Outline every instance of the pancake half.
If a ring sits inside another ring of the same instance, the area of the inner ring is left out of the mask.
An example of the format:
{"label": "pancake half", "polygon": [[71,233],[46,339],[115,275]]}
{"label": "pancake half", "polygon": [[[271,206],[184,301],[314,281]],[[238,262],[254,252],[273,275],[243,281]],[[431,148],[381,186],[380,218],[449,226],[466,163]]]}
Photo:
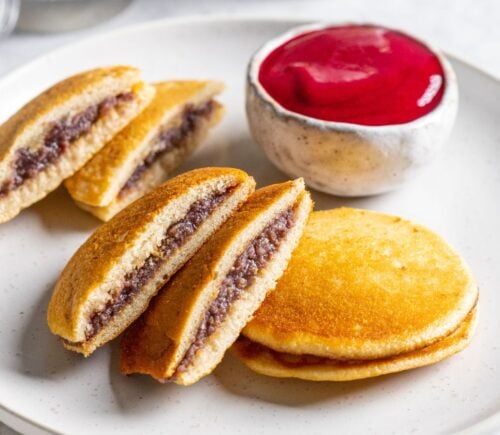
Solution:
{"label": "pancake half", "polygon": [[48,324],[53,333],[62,337],[64,346],[87,356],[97,348],[117,336],[147,308],[150,300],[170,278],[250,195],[254,191],[255,181],[241,170],[227,168],[204,168],[185,173],[172,179],[130,205],[111,220],[98,228],[73,256],[63,271],[55,287],[48,309]]}
{"label": "pancake half", "polygon": [[469,343],[472,338],[477,321],[477,310],[475,307],[462,323],[451,334],[436,342],[426,347],[409,352],[393,356],[370,360],[337,360],[309,355],[300,355],[277,352],[265,346],[255,343],[242,335],[234,345],[232,350],[248,367],[258,373],[275,377],[290,377],[316,381],[347,381],[368,378],[412,369],[438,362],[463,350]]}
{"label": "pancake half", "polygon": [[117,135],[79,171],[65,182],[68,191],[81,207],[103,220],[108,220],[127,205],[164,181],[196,148],[205,138],[211,128],[222,119],[223,107],[213,98],[224,89],[222,83],[211,81],[168,81],[155,84],[156,93],[155,97],[145,110]]}
{"label": "pancake half", "polygon": [[0,222],[4,222],[14,217],[23,209],[44,197],[77,171],[117,133],[131,121],[150,101],[153,97],[155,89],[141,80],[139,70],[126,65],[92,70],[71,77],[58,83],[41,94],[23,107],[0,127]]}
{"label": "pancake half", "polygon": [[304,188],[303,179],[293,181],[269,186],[255,192],[239,211],[220,229],[161,291],[145,314],[126,332],[122,341],[121,369],[124,374],[143,373],[162,381],[170,380],[183,385],[189,385],[210,373],[221,360],[225,352],[237,338],[243,328],[282,274],[301,235],[313,203]]}
{"label": "pancake half", "polygon": [[425,227],[397,217],[370,211],[342,208],[333,210],[316,212],[312,214],[301,241],[275,291],[269,295],[242,333],[249,339],[278,352],[300,355],[311,355],[337,360],[364,360],[390,357],[420,349],[437,342],[457,329],[474,307],[478,297],[478,289],[468,268],[461,257],[439,236]]}

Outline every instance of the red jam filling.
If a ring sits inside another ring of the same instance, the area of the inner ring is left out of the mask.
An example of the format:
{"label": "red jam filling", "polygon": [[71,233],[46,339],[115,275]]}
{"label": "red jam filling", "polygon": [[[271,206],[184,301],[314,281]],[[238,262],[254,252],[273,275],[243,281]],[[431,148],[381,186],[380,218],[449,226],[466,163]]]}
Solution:
{"label": "red jam filling", "polygon": [[317,119],[373,126],[407,123],[425,115],[434,109],[442,99],[445,83],[443,68],[437,56],[420,42],[400,32],[373,25],[349,25],[323,29],[302,34],[289,40],[272,51],[262,62],[259,73],[259,81],[266,91],[280,104],[288,110]]}

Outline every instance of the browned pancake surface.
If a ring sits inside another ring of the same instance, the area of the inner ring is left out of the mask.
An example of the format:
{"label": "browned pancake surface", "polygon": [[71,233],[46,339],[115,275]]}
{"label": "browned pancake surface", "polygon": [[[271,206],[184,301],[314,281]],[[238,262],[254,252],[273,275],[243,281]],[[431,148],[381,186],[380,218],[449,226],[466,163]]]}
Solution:
{"label": "browned pancake surface", "polygon": [[344,208],[315,212],[311,216],[303,237],[275,291],[269,295],[243,333],[252,340],[278,351],[299,354],[310,354],[334,358],[360,359],[381,357],[409,351],[428,345],[453,331],[463,320],[477,300],[477,287],[467,267],[459,255],[438,235],[424,227],[394,216],[368,211]]}

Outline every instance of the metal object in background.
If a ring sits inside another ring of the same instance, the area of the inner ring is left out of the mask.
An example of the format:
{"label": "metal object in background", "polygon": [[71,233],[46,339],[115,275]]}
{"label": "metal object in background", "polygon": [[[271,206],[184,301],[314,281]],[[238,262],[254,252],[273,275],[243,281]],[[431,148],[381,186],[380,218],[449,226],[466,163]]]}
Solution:
{"label": "metal object in background", "polygon": [[0,0],[0,37],[9,33],[13,30],[15,26],[18,19],[19,12],[20,6],[20,0]]}
{"label": "metal object in background", "polygon": [[[20,11],[17,26],[21,31],[33,32],[48,33],[69,31],[79,29],[97,24],[111,18],[127,7],[133,0],[22,0],[20,6]],[[14,1],[20,0],[7,0],[7,3]],[[6,0],[0,0],[0,3]]]}

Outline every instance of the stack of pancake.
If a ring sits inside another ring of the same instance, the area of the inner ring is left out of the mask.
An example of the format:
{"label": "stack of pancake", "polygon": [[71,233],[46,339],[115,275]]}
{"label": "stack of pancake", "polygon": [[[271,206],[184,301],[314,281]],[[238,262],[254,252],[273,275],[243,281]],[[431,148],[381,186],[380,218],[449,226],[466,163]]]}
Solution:
{"label": "stack of pancake", "polygon": [[189,386],[214,370],[229,347],[253,370],[271,376],[334,381],[354,380],[405,370],[437,362],[463,349],[470,341],[476,322],[478,289],[463,259],[439,236],[428,229],[401,218],[375,212],[345,208],[311,213],[312,203],[301,179],[262,188],[254,192],[254,180],[242,171],[228,168],[204,168],[177,176],[130,205],[95,232],[70,260],[57,284],[48,311],[49,327],[63,339],[64,347],[87,356],[123,332],[121,370],[124,374],[143,373],[163,382],[170,381]]}
{"label": "stack of pancake", "polygon": [[222,119],[223,107],[215,98],[223,89],[223,84],[217,81],[173,80],[150,84],[143,81],[137,68],[126,66],[114,66],[86,71],[62,80],[43,92],[25,105],[0,126],[0,223],[10,220],[23,210],[46,196],[63,182],[77,204],[100,219],[106,221],[137,199],[161,184],[200,146],[210,131]]}
{"label": "stack of pancake", "polygon": [[462,350],[470,341],[476,322],[478,289],[464,261],[441,237],[421,226],[397,217],[374,212],[342,208],[312,213],[301,241],[275,291],[268,296],[233,348],[235,352],[247,366],[260,373],[280,377],[294,377],[311,380],[346,381],[397,372],[437,362]]}

